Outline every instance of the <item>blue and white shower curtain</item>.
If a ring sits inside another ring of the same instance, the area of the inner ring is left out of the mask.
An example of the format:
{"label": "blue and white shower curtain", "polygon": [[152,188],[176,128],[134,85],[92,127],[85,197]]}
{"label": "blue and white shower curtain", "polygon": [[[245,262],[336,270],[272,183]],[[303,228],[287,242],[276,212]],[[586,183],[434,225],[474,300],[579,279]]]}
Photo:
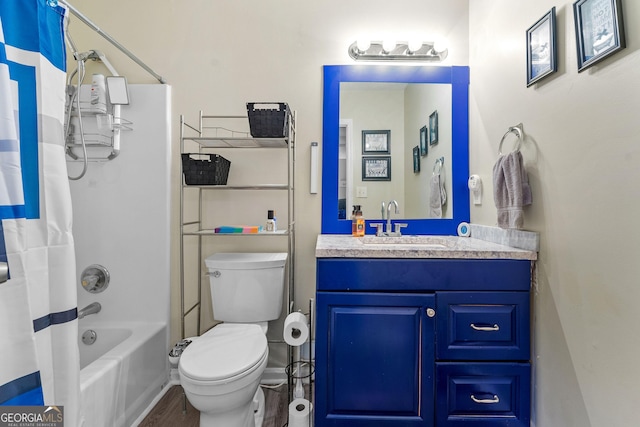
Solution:
{"label": "blue and white shower curtain", "polygon": [[65,160],[63,133],[66,69],[66,55],[64,43],[64,27],[67,11],[54,0],[0,0],[0,261],[9,262],[9,280],[0,285],[0,405],[47,405],[64,406],[65,426],[76,426],[79,407],[79,362],[77,338],[77,305],[74,246],[71,228],[72,217],[71,200]]}

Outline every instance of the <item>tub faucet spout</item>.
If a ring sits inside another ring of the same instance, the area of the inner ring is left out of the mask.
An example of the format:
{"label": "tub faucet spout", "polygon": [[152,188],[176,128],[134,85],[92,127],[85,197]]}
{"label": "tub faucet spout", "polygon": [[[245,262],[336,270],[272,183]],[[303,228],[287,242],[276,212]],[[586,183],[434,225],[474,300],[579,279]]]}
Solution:
{"label": "tub faucet spout", "polygon": [[78,311],[78,319],[81,319],[88,315],[95,314],[101,311],[101,304],[97,302],[95,302],[90,304],[84,308]]}

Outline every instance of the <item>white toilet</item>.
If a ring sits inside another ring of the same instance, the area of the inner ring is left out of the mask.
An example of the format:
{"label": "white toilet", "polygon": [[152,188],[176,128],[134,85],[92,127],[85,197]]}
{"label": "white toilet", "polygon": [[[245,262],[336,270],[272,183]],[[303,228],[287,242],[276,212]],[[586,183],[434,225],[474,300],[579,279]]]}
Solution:
{"label": "white toilet", "polygon": [[185,349],[180,358],[178,367],[181,384],[190,403],[200,411],[200,427],[261,427],[264,411],[264,396],[259,385],[262,374],[267,365],[268,349],[266,334],[268,321],[278,319],[281,315],[287,253],[217,253],[205,259],[209,274],[214,318],[224,322],[198,337]]}

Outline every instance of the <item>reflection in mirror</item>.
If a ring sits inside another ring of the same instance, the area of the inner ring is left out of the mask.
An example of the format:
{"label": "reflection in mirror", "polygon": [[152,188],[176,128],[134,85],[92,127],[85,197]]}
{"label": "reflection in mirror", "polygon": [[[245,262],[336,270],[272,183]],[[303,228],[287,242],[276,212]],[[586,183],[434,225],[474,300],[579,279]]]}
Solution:
{"label": "reflection in mirror", "polygon": [[[456,234],[457,225],[463,221],[469,221],[468,164],[468,99],[469,67],[384,66],[324,66],[322,233],[346,234],[351,232],[350,214],[352,204],[362,205],[367,223],[381,222],[381,203],[396,200],[401,206],[401,214],[392,220],[410,224],[403,234]],[[442,188],[447,196],[440,213],[430,208],[430,197],[434,171],[441,170],[436,164],[437,159],[444,159],[440,175],[443,180]],[[369,150],[363,142],[363,131],[377,131],[375,148]],[[369,235],[376,230],[367,224],[366,231]],[[388,171],[379,167],[389,161]],[[430,133],[431,129],[435,130],[436,116],[438,133]],[[379,141],[382,137],[387,138],[386,144]],[[377,162],[371,161],[371,157],[381,159]]]}
{"label": "reflection in mirror", "polygon": [[[402,218],[452,218],[453,210],[451,197],[451,168],[447,167],[451,161],[451,86],[443,84],[427,84],[343,82],[340,86],[340,143],[339,160],[338,219],[348,219],[351,205],[361,205],[363,211],[368,213],[368,219],[381,218],[380,210],[382,201],[397,200]],[[370,179],[363,167],[363,159],[390,158],[390,169],[394,173],[387,179]],[[379,135],[382,130],[386,143],[380,148],[368,148],[366,138]],[[438,121],[430,123],[430,116],[437,112]],[[436,161],[444,158],[443,167],[436,167]],[[412,155],[416,146],[418,156]]]}

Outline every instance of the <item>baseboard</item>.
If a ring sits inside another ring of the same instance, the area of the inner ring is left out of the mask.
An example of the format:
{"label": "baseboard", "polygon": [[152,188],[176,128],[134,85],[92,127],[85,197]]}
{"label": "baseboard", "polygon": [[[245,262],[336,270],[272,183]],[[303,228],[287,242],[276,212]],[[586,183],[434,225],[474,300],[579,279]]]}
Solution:
{"label": "baseboard", "polygon": [[162,387],[159,393],[152,400],[147,407],[130,426],[135,427],[139,425],[152,410],[172,386],[178,384],[173,381],[170,378]]}
{"label": "baseboard", "polygon": [[287,376],[285,372],[285,367],[267,367],[264,372],[261,379],[261,384],[271,385],[275,385],[287,382]]}

